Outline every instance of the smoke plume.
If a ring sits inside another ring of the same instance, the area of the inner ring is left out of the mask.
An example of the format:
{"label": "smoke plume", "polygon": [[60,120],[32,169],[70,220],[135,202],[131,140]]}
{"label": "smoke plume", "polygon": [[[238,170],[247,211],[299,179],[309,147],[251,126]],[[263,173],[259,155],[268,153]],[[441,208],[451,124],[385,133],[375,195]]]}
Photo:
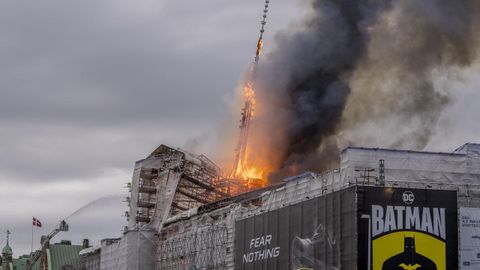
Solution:
{"label": "smoke plume", "polygon": [[333,164],[338,164],[338,154],[341,148],[351,145],[423,149],[433,134],[441,112],[449,103],[449,93],[436,86],[435,80],[447,72],[458,71],[475,61],[478,42],[475,27],[479,17],[480,0],[403,0],[399,1],[377,0],[314,0],[309,2],[307,16],[289,29],[276,35],[275,46],[260,64],[256,79],[256,89],[259,102],[251,130],[250,143],[255,151],[251,161],[261,163],[267,161],[273,165],[271,179],[273,180],[308,170],[317,171],[331,168]]}

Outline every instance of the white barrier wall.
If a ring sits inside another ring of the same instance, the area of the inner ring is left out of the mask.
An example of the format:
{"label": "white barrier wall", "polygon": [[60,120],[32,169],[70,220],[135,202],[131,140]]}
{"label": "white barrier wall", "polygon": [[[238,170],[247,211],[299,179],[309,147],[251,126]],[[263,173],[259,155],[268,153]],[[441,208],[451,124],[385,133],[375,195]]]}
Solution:
{"label": "white barrier wall", "polygon": [[480,208],[460,208],[459,221],[460,244],[459,251],[459,255],[460,269],[465,270],[473,270],[480,269]]}
{"label": "white barrier wall", "polygon": [[134,230],[136,231],[129,231],[123,235],[121,239],[114,242],[106,240],[102,241],[101,254],[101,270],[114,270],[155,269],[155,256],[156,244],[158,240],[153,231]]}

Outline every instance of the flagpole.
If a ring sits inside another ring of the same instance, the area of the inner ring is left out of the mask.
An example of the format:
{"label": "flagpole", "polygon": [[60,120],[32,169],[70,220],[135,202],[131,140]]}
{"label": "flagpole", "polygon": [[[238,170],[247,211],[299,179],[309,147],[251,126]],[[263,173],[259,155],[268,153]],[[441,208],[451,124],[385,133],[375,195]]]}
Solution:
{"label": "flagpole", "polygon": [[34,231],[33,220],[32,218],[32,224],[31,222],[32,226],[31,243],[31,251],[30,255],[33,256],[31,255],[33,252],[33,245]]}

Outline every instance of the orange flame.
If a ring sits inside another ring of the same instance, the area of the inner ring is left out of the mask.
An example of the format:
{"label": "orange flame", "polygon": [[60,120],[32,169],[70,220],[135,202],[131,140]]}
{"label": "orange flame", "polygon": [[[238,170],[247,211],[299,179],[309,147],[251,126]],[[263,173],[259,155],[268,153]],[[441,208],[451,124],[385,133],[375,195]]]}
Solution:
{"label": "orange flame", "polygon": [[252,107],[252,116],[253,116],[257,103],[256,101],[255,92],[253,88],[253,84],[252,82],[248,82],[244,87],[243,89],[244,91],[244,95],[246,100],[249,101]]}
{"label": "orange flame", "polygon": [[260,37],[257,43],[257,47],[256,54],[257,59],[259,58],[262,52],[263,46],[263,39],[261,38]]}
{"label": "orange flame", "polygon": [[[250,144],[247,144],[245,154],[242,161],[240,159],[234,172],[234,177],[239,178],[247,182],[248,189],[253,189],[265,186],[267,175],[267,169],[252,163],[252,157],[254,157],[255,152]],[[243,88],[243,93],[246,101],[250,103],[251,107],[251,115],[253,118],[257,102],[253,85],[253,84],[250,80]]]}
{"label": "orange flame", "polygon": [[245,158],[245,160],[241,161],[236,171],[235,176],[245,181],[246,181],[247,186],[249,189],[253,189],[261,187],[264,187],[266,184],[266,179],[265,170],[259,167],[253,166],[255,165],[250,165],[248,161],[248,158]]}

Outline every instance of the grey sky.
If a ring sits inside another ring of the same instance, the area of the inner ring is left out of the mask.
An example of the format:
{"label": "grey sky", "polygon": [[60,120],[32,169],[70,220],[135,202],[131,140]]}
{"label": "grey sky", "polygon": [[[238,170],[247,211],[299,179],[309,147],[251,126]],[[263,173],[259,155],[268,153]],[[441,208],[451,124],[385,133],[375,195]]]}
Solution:
{"label": "grey sky", "polygon": [[[15,257],[30,250],[31,219],[34,215],[44,223],[43,229],[36,229],[35,245],[38,246],[40,234],[48,233],[57,222],[92,200],[105,197],[70,219],[71,232],[58,236],[57,240],[70,239],[77,243],[84,237],[94,240],[107,237],[119,236],[124,222],[122,215],[127,208],[118,195],[127,192],[121,187],[130,180],[134,162],[144,157],[158,145],[163,143],[178,147],[189,145],[195,140],[201,140],[199,151],[213,153],[218,130],[230,106],[235,87],[244,69],[253,59],[264,0],[221,1],[217,0],[180,1],[164,0],[128,0],[76,1],[46,0],[38,1],[8,0],[0,3],[0,165],[0,247],[5,244],[4,230],[12,230],[11,241]],[[265,43],[267,50],[274,32],[285,27],[291,19],[299,16],[298,1],[272,1]]]}

